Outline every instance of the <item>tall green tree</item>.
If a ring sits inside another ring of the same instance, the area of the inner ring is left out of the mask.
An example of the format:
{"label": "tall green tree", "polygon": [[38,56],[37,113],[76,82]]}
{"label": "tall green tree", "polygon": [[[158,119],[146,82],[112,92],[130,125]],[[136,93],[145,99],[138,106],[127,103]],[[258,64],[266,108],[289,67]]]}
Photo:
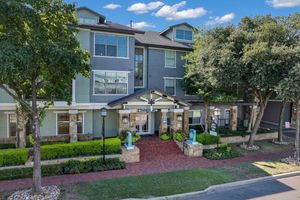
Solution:
{"label": "tall green tree", "polygon": [[[71,87],[72,81],[78,73],[88,76],[89,74],[88,53],[80,50],[80,45],[76,38],[77,29],[69,27],[70,24],[77,25],[77,20],[75,14],[75,9],[74,5],[65,3],[61,0],[0,0],[0,87],[15,99],[20,104],[24,107],[32,123],[32,130],[34,142],[33,193],[41,193],[41,176],[40,153],[40,131],[41,117],[45,109],[52,105],[56,99],[71,101]],[[19,94],[24,94],[26,98],[20,98]]]}
{"label": "tall green tree", "polygon": [[299,142],[300,136],[300,64],[297,64],[299,65],[293,67],[293,68],[290,72],[288,77],[281,81],[278,88],[280,97],[296,104],[296,126],[295,147],[295,157],[298,162],[300,161],[300,146]]}
{"label": "tall green tree", "polygon": [[214,74],[217,78],[219,83],[230,86],[237,84],[248,89],[253,95],[257,105],[259,105],[259,111],[252,131],[249,139],[248,146],[253,146],[255,138],[268,102],[275,93],[278,85],[280,81],[287,77],[290,70],[295,64],[299,62],[299,29],[300,15],[296,14],[288,17],[283,17],[261,16],[252,18],[246,17],[242,19],[238,26],[234,27],[224,27],[223,30],[232,30],[224,41],[220,41],[219,48],[221,55],[216,57],[219,59],[211,58],[215,61]]}
{"label": "tall green tree", "polygon": [[210,119],[210,112],[209,107],[211,103],[232,103],[238,99],[238,94],[236,90],[232,90],[232,87],[228,88],[223,85],[217,83],[217,78],[213,75],[214,61],[211,59],[220,59],[221,52],[219,52],[219,40],[223,40],[229,35],[222,29],[216,29],[207,31],[201,30],[194,34],[198,36],[194,39],[193,50],[184,58],[187,60],[187,64],[185,66],[185,88],[187,93],[190,94],[197,95],[200,99],[204,101],[205,118],[205,128],[204,132],[208,134],[208,130]]}

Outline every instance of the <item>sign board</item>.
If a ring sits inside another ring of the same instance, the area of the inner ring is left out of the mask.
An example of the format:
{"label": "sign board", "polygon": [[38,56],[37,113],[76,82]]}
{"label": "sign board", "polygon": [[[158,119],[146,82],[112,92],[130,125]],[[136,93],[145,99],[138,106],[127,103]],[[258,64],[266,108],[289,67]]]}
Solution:
{"label": "sign board", "polygon": [[285,128],[290,128],[290,122],[285,122]]}
{"label": "sign board", "polygon": [[214,122],[211,122],[210,127],[210,135],[218,136],[217,135],[217,130],[218,126],[216,122],[212,121]]}

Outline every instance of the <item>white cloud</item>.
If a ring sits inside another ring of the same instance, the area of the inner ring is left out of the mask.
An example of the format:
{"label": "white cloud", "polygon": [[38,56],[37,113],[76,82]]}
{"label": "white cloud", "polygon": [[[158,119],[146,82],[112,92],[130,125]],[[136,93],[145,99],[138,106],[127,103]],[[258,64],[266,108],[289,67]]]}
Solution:
{"label": "white cloud", "polygon": [[160,1],[155,1],[157,2],[151,2],[147,4],[143,3],[136,3],[130,6],[127,10],[130,11],[135,12],[133,13],[139,14],[148,13],[148,12],[159,8],[164,5],[164,3]]}
{"label": "white cloud", "polygon": [[154,24],[143,21],[141,22],[133,22],[132,24],[132,28],[138,29],[149,28],[153,28],[156,26]]}
{"label": "white cloud", "polygon": [[211,20],[206,22],[205,24],[209,26],[221,24],[227,23],[231,21],[235,18],[235,14],[233,13],[228,13],[221,17],[218,16],[218,17],[211,18]]}
{"label": "white cloud", "polygon": [[121,5],[112,3],[108,4],[104,6],[105,9],[114,10],[121,7]]}
{"label": "white cloud", "polygon": [[300,6],[300,0],[267,0],[266,2],[271,6],[275,8],[286,8]]}
{"label": "white cloud", "polygon": [[185,1],[180,1],[182,2],[172,5],[165,5],[159,10],[155,13],[154,12],[154,16],[159,17],[163,17],[167,19],[168,20],[177,20],[186,19],[197,18],[202,16],[206,14],[207,12],[203,7],[193,8],[195,9],[178,10],[181,8],[185,6],[187,2]]}

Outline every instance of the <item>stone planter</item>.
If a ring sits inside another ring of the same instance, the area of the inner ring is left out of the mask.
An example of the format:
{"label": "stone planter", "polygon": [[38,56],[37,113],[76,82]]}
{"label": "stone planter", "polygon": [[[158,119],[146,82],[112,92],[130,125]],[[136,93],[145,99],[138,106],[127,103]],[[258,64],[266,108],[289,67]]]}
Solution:
{"label": "stone planter", "polygon": [[183,145],[183,149],[184,155],[187,155],[189,157],[201,157],[203,154],[203,145],[201,143],[193,144],[192,144],[188,142],[184,142]]}
{"label": "stone planter", "polygon": [[135,146],[134,149],[129,150],[125,147],[123,145],[122,150],[122,154],[120,158],[120,160],[126,163],[133,163],[140,162],[140,152],[139,148]]}
{"label": "stone planter", "polygon": [[[247,142],[249,139],[250,135],[245,135],[247,136],[237,136],[221,137],[220,139],[220,143],[227,144],[236,143],[240,143]],[[255,138],[255,141],[268,140],[270,140],[278,138],[278,132],[275,132],[271,133],[257,134]]]}

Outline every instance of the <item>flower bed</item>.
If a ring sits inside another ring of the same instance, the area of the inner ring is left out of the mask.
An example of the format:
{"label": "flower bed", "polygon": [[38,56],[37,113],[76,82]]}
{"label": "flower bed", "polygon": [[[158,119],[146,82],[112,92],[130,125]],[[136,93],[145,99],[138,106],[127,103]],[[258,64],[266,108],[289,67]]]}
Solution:
{"label": "flower bed", "polygon": [[210,149],[204,150],[204,157],[211,160],[219,160],[230,159],[235,157],[239,157],[241,154],[238,152],[232,149],[232,147],[228,145],[224,145],[224,144],[219,147],[220,148]]}

